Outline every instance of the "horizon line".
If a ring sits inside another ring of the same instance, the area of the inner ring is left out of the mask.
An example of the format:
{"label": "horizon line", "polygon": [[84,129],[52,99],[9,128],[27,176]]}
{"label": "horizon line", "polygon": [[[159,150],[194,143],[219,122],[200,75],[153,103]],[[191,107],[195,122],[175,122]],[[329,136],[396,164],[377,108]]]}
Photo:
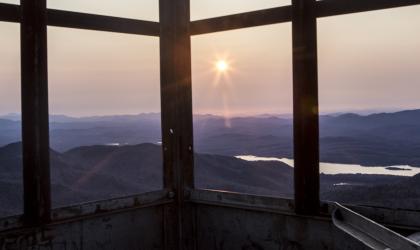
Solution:
{"label": "horizon line", "polygon": [[[404,109],[398,108],[376,109],[359,109],[339,111],[328,111],[319,113],[320,116],[331,115],[355,114],[363,116],[384,113],[394,113],[406,111],[411,111],[420,110],[420,106],[419,108],[410,108]],[[293,113],[272,113],[268,112],[254,113],[238,113],[227,116],[220,113],[215,113],[204,112],[200,113],[193,113],[193,116],[212,116],[226,118],[258,117],[268,117],[272,116],[276,117],[284,117],[288,116],[293,117]],[[120,117],[124,116],[129,117],[133,117],[143,115],[160,115],[162,112],[155,112],[151,112],[131,113],[119,114],[114,114],[92,115],[84,115],[80,116],[74,115],[68,115],[60,113],[53,114],[49,114],[49,118],[55,116],[76,119],[97,118],[116,117]],[[9,116],[16,118],[21,119],[21,113],[12,112],[4,114],[0,114],[0,118],[5,119]]]}

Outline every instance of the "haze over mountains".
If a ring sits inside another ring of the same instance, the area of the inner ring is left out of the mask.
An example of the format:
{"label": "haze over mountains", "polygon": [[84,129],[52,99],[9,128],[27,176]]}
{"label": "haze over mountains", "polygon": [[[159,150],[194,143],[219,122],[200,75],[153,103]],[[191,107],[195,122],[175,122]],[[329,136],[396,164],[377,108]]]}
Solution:
{"label": "haze over mountains", "polygon": [[[322,162],[345,163],[351,163],[369,166],[408,165],[420,167],[420,110],[408,110],[398,112],[373,114],[365,116],[349,113],[336,116],[326,115],[320,117],[320,156]],[[220,116],[208,115],[195,115],[194,121],[195,151],[201,153],[217,154],[230,156],[247,155],[283,157],[292,158],[292,119],[274,116],[239,117],[226,119]],[[159,143],[161,139],[160,114],[151,113],[149,114],[76,118],[64,116],[51,116],[50,131],[50,140],[52,149],[62,152],[78,146],[101,145],[116,143],[123,145],[133,145],[141,143]],[[20,140],[20,121],[0,118],[0,146],[15,142]]]}
{"label": "haze over mountains", "polygon": [[[160,143],[160,114],[151,113],[132,116],[117,116],[74,118],[63,116],[51,116],[51,175],[54,206],[62,206],[82,202],[105,199],[162,189],[162,157]],[[250,162],[238,159],[232,156],[249,154],[259,156],[292,157],[292,120],[288,117],[267,116],[226,118],[210,115],[196,115],[194,119],[196,175],[196,187],[275,196],[293,196],[293,169],[282,162]],[[383,166],[401,164],[420,166],[420,109],[399,112],[368,115],[347,114],[320,117],[321,160],[326,162],[349,163],[357,163],[368,166],[377,165]],[[354,203],[415,209],[420,207],[420,176],[408,177],[354,174],[336,175],[321,174],[321,195],[323,199]],[[11,117],[2,117],[0,123],[0,216],[16,213],[21,209],[22,201],[20,196],[22,188],[21,152],[20,135],[20,121]]]}

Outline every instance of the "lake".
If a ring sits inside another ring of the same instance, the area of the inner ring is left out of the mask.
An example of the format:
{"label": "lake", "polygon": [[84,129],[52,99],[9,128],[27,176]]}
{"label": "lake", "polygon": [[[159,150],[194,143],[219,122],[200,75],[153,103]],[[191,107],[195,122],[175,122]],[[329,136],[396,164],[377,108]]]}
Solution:
{"label": "lake", "polygon": [[[420,173],[420,168],[408,166],[409,165],[385,166],[380,166],[370,167],[352,164],[328,163],[320,162],[320,172],[326,174],[358,174],[356,173],[365,174],[392,175],[399,176],[413,176]],[[266,157],[261,157],[250,155],[240,155],[234,157],[248,161],[273,161],[282,162],[294,168],[294,160],[286,158]]]}

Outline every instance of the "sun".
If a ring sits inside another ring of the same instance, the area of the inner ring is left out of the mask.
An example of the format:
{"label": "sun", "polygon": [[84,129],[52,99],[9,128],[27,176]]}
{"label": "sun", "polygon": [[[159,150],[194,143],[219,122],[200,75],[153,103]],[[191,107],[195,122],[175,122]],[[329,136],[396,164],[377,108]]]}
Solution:
{"label": "sun", "polygon": [[227,71],[229,67],[228,63],[224,60],[218,60],[216,63],[216,68],[219,72],[223,72]]}

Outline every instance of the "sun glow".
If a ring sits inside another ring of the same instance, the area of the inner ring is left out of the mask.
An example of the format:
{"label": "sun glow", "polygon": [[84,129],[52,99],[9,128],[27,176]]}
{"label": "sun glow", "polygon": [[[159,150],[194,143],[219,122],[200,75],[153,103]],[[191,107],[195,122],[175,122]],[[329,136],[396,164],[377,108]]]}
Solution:
{"label": "sun glow", "polygon": [[215,78],[213,82],[213,86],[218,90],[216,91],[222,95],[223,112],[224,120],[225,127],[231,128],[231,123],[230,118],[231,114],[229,106],[231,95],[230,97],[231,83],[232,85],[231,78],[231,74],[235,70],[231,66],[232,61],[227,59],[230,57],[223,56],[213,62],[215,74]]}
{"label": "sun glow", "polygon": [[216,63],[216,67],[219,72],[226,72],[224,71],[228,70],[229,66],[227,62],[224,60],[218,60]]}

